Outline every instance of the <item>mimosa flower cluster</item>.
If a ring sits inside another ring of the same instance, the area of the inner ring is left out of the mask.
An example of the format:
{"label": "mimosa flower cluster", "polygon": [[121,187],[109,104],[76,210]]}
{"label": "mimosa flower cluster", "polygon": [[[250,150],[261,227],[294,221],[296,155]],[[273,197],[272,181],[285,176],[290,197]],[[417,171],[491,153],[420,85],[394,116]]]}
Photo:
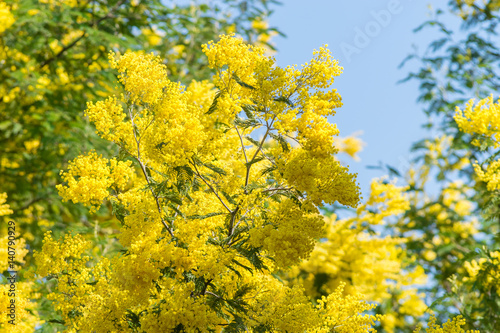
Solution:
{"label": "mimosa flower cluster", "polygon": [[[483,99],[474,105],[474,99],[470,100],[463,111],[458,106],[456,109],[456,113],[454,118],[460,130],[466,133],[479,135],[485,138],[492,138],[494,147],[496,148],[500,147],[500,99],[495,103],[492,95],[487,98]],[[475,139],[471,142],[479,147],[482,141]]]}
{"label": "mimosa flower cluster", "polygon": [[35,255],[39,276],[57,277],[57,286],[50,295],[69,330],[92,331],[126,331],[139,325],[147,332],[182,330],[186,332],[208,331],[221,332],[232,327],[253,331],[328,332],[335,327],[340,332],[366,332],[380,317],[361,313],[374,307],[361,301],[361,296],[342,297],[342,289],[334,289],[314,306],[315,299],[307,297],[303,286],[289,286],[275,276],[277,272],[308,258],[318,239],[324,236],[325,221],[317,208],[326,203],[339,203],[356,207],[360,199],[356,177],[337,161],[333,137],[339,130],[325,119],[342,105],[340,95],[329,88],[342,70],[324,46],[314,53],[312,61],[300,69],[276,67],[274,58],[264,56],[264,50],[247,44],[233,36],[221,36],[220,40],[203,46],[209,64],[215,71],[214,82],[193,82],[187,87],[170,81],[161,59],[151,54],[129,52],[120,56],[110,53],[111,67],[116,69],[124,92],[101,101],[88,103],[86,114],[95,125],[99,136],[116,144],[121,152],[118,158],[107,159],[93,152],[83,154],[70,163],[67,171],[62,172],[63,183],[58,188],[62,198],[97,208],[105,200],[111,201],[123,225],[117,238],[125,250],[123,255],[100,258],[88,256],[88,244],[79,236],[69,236],[57,242],[47,233],[42,251]]}
{"label": "mimosa flower cluster", "polygon": [[465,20],[471,16],[477,16],[481,14],[489,13],[497,11],[500,7],[500,0],[455,0],[456,3],[460,11],[459,15]]}
{"label": "mimosa flower cluster", "polygon": [[[457,107],[456,113],[454,118],[460,130],[465,133],[475,136],[480,136],[473,139],[472,144],[479,146],[498,148],[500,147],[500,99],[495,103],[491,94],[490,96],[480,101],[475,105],[473,99],[468,102],[464,111]],[[487,190],[492,191],[500,188],[500,160],[495,160],[486,166],[486,171],[483,170],[483,166],[475,162],[474,169],[479,180],[487,183]]]}
{"label": "mimosa flower cluster", "polygon": [[68,185],[58,185],[57,187],[61,195],[67,200],[72,200],[75,204],[80,202],[90,206],[100,206],[103,200],[109,198],[109,189],[113,189],[116,191],[123,190],[130,180],[134,175],[134,171],[131,167],[132,161],[125,162],[114,159],[109,160],[97,155],[94,151],[84,155],[69,163],[68,172],[61,172],[62,178]]}
{"label": "mimosa flower cluster", "polygon": [[[436,316],[432,316],[429,320],[428,326],[425,331],[427,333],[480,333],[476,330],[468,330],[466,331],[462,328],[466,323],[465,319],[461,316],[458,316],[448,321],[441,326],[437,322]],[[414,331],[414,333],[421,333],[421,326]]]}
{"label": "mimosa flower cluster", "polygon": [[406,188],[397,186],[392,183],[386,183],[384,178],[372,181],[370,198],[359,206],[354,217],[340,220],[334,215],[327,219],[327,229],[324,240],[316,245],[309,259],[292,268],[288,276],[294,282],[305,286],[307,294],[313,298],[330,294],[340,285],[348,281],[344,288],[344,293],[354,295],[361,292],[367,299],[381,303],[390,299],[397,304],[398,311],[386,311],[382,323],[384,330],[391,333],[396,328],[404,325],[404,316],[421,317],[427,307],[413,285],[425,283],[426,277],[421,267],[414,269],[407,267],[407,259],[401,246],[407,239],[379,235],[369,232],[374,225],[387,224],[389,219],[393,219],[407,210],[410,202],[404,192]]}

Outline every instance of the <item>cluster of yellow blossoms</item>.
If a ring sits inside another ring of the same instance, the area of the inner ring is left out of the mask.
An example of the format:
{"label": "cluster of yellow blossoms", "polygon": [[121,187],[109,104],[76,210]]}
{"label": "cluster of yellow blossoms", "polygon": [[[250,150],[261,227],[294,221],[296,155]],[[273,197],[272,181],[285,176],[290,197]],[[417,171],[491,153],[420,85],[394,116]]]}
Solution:
{"label": "cluster of yellow blossoms", "polygon": [[[461,316],[458,316],[440,326],[437,322],[435,316],[431,316],[430,321],[429,319],[428,328],[424,331],[427,333],[480,333],[476,330],[468,330],[466,331],[462,328],[466,323],[465,319]],[[421,328],[419,326],[413,333],[421,333]]]}
{"label": "cluster of yellow blossoms", "polygon": [[[461,181],[456,181],[448,184],[447,187],[443,188],[441,194],[441,202],[428,206],[428,213],[435,216],[435,220],[441,234],[455,233],[460,237],[465,239],[478,232],[477,227],[478,222],[476,217],[472,217],[473,208],[473,203],[467,199],[465,193],[471,190],[471,188],[467,186]],[[452,214],[455,215],[462,220],[460,224]],[[445,241],[450,242],[449,238]]]}
{"label": "cluster of yellow blossoms", "polygon": [[[480,282],[485,289],[490,289],[495,290],[500,297],[500,251],[494,251],[489,254],[488,258],[483,257],[477,260],[474,259],[466,262],[464,266],[468,276],[464,277],[463,282],[476,283],[478,280],[479,275],[483,275],[481,282]],[[481,294],[479,298],[483,297]]]}
{"label": "cluster of yellow blossoms", "polygon": [[15,21],[14,17],[6,3],[2,1],[1,3],[0,1],[0,34],[2,33],[12,25]]}
{"label": "cluster of yellow blossoms", "polygon": [[48,4],[52,9],[56,7],[57,6],[65,6],[74,7],[78,6],[78,1],[76,0],[40,0],[40,3]]}
{"label": "cluster of yellow blossoms", "polygon": [[255,42],[256,45],[262,47],[266,50],[266,54],[272,54],[272,52],[267,44],[269,44],[272,37],[278,34],[276,32],[272,30],[268,30],[269,26],[268,22],[261,19],[262,18],[258,18],[251,22],[251,27],[257,31],[258,32],[257,39]]}
{"label": "cluster of yellow blossoms", "polygon": [[130,179],[135,176],[135,172],[131,167],[132,161],[125,162],[114,159],[109,160],[98,155],[94,152],[90,152],[89,154],[83,155],[68,164],[68,172],[61,172],[62,178],[68,185],[57,185],[60,195],[66,200],[72,200],[75,204],[80,202],[90,206],[99,206],[103,201],[109,197],[109,189],[112,188],[117,191],[125,189]]}
{"label": "cluster of yellow blossoms", "polygon": [[356,161],[360,160],[358,153],[362,151],[364,146],[365,146],[365,142],[356,136],[360,133],[355,133],[351,135],[344,137],[339,137],[335,138],[334,143],[336,148],[338,149],[339,153],[344,153],[348,155]]}
{"label": "cluster of yellow blossoms", "polygon": [[[410,238],[411,242],[417,243],[421,250],[421,258],[433,265],[439,263],[439,267],[444,271],[454,269],[454,263],[442,258],[438,261],[435,260],[442,249],[457,243],[464,247],[474,240],[474,236],[478,233],[479,221],[473,214],[474,204],[469,198],[472,188],[461,181],[445,182],[438,195],[435,199],[422,191],[415,191],[409,198],[413,207],[417,207],[410,216],[402,219],[398,222],[398,227],[404,231],[414,229],[420,221],[428,221],[425,227],[428,232],[421,234],[413,234]],[[407,181],[413,188],[424,189],[429,179],[429,168],[427,164],[417,168],[411,168],[408,173]],[[439,143],[448,141],[448,137],[435,139],[437,149],[429,153],[439,155],[439,164],[444,160]],[[455,249],[446,251],[459,259],[464,259],[464,253]],[[459,161],[454,165],[450,164],[442,166],[452,169],[465,162]]]}
{"label": "cluster of yellow blossoms", "polygon": [[[454,118],[460,130],[467,134],[478,135],[486,140],[487,145],[496,148],[500,147],[500,99],[495,103],[492,95],[480,101],[475,106],[473,99],[468,102],[464,111],[457,107],[457,110]],[[482,166],[477,163],[474,164],[474,168],[479,180],[487,183],[487,190],[492,191],[500,188],[500,161],[496,160],[487,165],[486,171],[483,170]],[[475,137],[472,143],[477,146],[481,146],[482,141]]]}
{"label": "cluster of yellow blossoms", "polygon": [[[288,275],[295,282],[305,286],[308,295],[313,298],[329,294],[345,281],[349,281],[343,291],[351,295],[362,293],[368,299],[379,303],[394,297],[399,309],[398,313],[386,313],[381,323],[387,332],[393,332],[396,327],[404,324],[404,319],[398,315],[408,315],[419,317],[425,312],[426,306],[422,299],[410,285],[425,283],[426,277],[421,267],[413,271],[405,267],[407,259],[401,246],[405,239],[388,236],[372,235],[367,231],[374,226],[380,225],[408,210],[409,202],[404,192],[406,188],[387,183],[381,179],[372,181],[370,198],[366,202],[358,207],[356,216],[339,220],[334,215],[327,219],[327,230],[325,240],[316,245],[309,259],[294,267]],[[395,290],[399,291],[393,294]]]}
{"label": "cluster of yellow blossoms", "polygon": [[6,204],[7,200],[7,194],[5,193],[0,193],[0,216],[3,216],[8,215],[13,213],[13,212],[8,204]]}
{"label": "cluster of yellow blossoms", "polygon": [[487,170],[485,172],[479,164],[474,164],[474,169],[479,180],[487,183],[487,187],[488,191],[492,191],[500,189],[500,159],[492,162],[487,166]]}
{"label": "cluster of yellow blossoms", "polygon": [[[487,138],[493,138],[493,143],[496,148],[500,147],[500,99],[495,103],[493,99],[493,94],[487,98],[483,99],[474,106],[474,99],[470,100],[463,111],[457,106],[454,118],[460,130],[469,134],[477,134]],[[480,147],[480,141],[476,139],[471,142]]]}
{"label": "cluster of yellow blossoms", "polygon": [[314,304],[300,285],[289,287],[272,274],[308,258],[318,239],[324,236],[324,219],[317,207],[335,201],[355,207],[359,200],[359,189],[352,174],[336,160],[333,136],[339,134],[336,126],[328,123],[326,116],[335,114],[333,109],[341,106],[340,95],[334,90],[325,91],[342,70],[326,48],[315,51],[313,60],[300,69],[276,67],[274,58],[264,56],[262,48],[247,45],[234,36],[221,36],[221,41],[202,46],[211,67],[215,69],[214,84],[193,81],[187,88],[168,80],[166,69],[159,58],[151,54],[129,52],[119,57],[110,52],[111,67],[117,69],[124,93],[88,105],[86,114],[96,126],[98,135],[119,145],[121,159],[107,159],[91,152],[72,161],[62,176],[64,183],[57,188],[63,198],[95,207],[108,198],[121,213],[122,226],[118,239],[126,254],[107,259],[86,257],[88,243],[78,236],[68,236],[58,243],[47,234],[42,251],[35,255],[39,276],[52,276],[58,283],[50,297],[70,330],[124,330],[137,324],[147,332],[182,330],[189,332],[212,330],[219,332],[225,327],[244,327],[254,330],[330,332],[333,327],[342,332],[365,332],[379,317],[359,314],[374,307],[360,300],[360,296],[342,297],[342,285]]}

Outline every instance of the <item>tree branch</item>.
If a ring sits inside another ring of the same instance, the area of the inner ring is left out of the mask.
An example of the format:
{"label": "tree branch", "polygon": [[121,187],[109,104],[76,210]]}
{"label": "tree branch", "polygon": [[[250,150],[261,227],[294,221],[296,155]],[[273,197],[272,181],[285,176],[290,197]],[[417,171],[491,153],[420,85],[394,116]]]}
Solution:
{"label": "tree branch", "polygon": [[[276,116],[274,116],[272,120],[270,125],[268,125],[266,120],[266,125],[267,129],[265,134],[260,143],[258,148],[252,158],[250,162],[247,162],[247,170],[245,180],[245,189],[247,185],[248,185],[250,172],[251,164],[254,161],[258,154],[262,149],[262,147],[266,139],[275,120]],[[245,190],[245,195],[246,193],[246,188]]]}
{"label": "tree branch", "polygon": [[196,164],[194,160],[193,160],[192,164],[196,172],[196,175],[209,187],[219,200],[229,213],[233,213],[233,211],[226,205],[222,199],[215,190],[204,178],[200,173],[196,166]]}
{"label": "tree branch", "polygon": [[134,118],[132,114],[131,108],[129,108],[129,116],[131,120],[133,131],[134,137],[137,147],[137,156],[132,155],[138,162],[144,175],[149,187],[152,194],[155,199],[156,203],[160,216],[161,221],[164,226],[170,234],[173,238],[174,237],[173,232],[164,220],[162,216],[163,214],[159,201],[158,197],[155,193],[151,185],[151,183],[147,174],[146,166],[144,164],[141,159],[140,152],[140,145],[136,132],[136,126],[134,122]]}
{"label": "tree branch", "polygon": [[[86,32],[82,32],[84,33],[69,44],[63,47],[64,48],[60,51],[54,56],[46,60],[41,64],[39,68],[42,69],[46,66],[62,56],[65,52],[73,47],[81,40],[87,35]],[[91,26],[99,26],[100,23],[109,18],[113,17],[113,12],[117,10],[120,6],[126,2],[126,0],[121,0],[110,9],[106,15],[100,18],[96,21],[92,22]]]}
{"label": "tree branch", "polygon": [[248,161],[245,148],[244,145],[242,137],[236,125],[235,124],[235,128],[240,139],[240,141],[242,148],[245,159],[245,161],[248,165]]}

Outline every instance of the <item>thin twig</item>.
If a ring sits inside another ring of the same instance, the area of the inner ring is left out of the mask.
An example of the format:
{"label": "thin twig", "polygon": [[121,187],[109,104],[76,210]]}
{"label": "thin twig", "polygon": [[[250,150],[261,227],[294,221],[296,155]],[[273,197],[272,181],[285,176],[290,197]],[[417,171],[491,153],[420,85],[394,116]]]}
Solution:
{"label": "thin twig", "polygon": [[[81,40],[87,35],[84,31],[83,34],[74,40],[69,44],[67,45],[60,51],[54,56],[46,60],[41,64],[39,68],[42,69],[49,64],[60,57],[68,50],[73,47]],[[111,8],[107,14],[91,24],[91,26],[95,26],[97,27],[100,23],[109,18],[113,17],[113,12],[119,7],[127,1],[125,0],[120,0],[115,6]]]}
{"label": "thin twig", "polygon": [[26,209],[30,207],[33,204],[46,198],[39,197],[39,198],[32,199],[32,200],[23,206],[17,209],[17,210],[21,211]]}
{"label": "thin twig", "polygon": [[208,292],[207,289],[208,285],[211,283],[212,279],[210,279],[204,283],[204,286],[200,294],[203,295],[204,295]]}
{"label": "thin twig", "polygon": [[40,69],[41,69],[52,62],[58,58],[62,56],[62,54],[77,44],[80,40],[84,38],[86,34],[86,32],[83,32],[83,34],[77,38],[72,42],[66,46],[54,56],[46,60],[40,65]]}
{"label": "thin twig", "polygon": [[271,188],[269,189],[263,190],[262,193],[276,191],[286,191],[294,189],[292,188]]}
{"label": "thin twig", "polygon": [[218,295],[215,294],[215,293],[208,291],[206,291],[205,294],[208,294],[220,299],[222,299],[222,297]]}
{"label": "thin twig", "polygon": [[243,152],[245,159],[245,161],[248,165],[248,160],[247,158],[246,151],[243,141],[242,137],[239,131],[237,126],[235,124],[235,128],[240,139],[241,144]]}
{"label": "thin twig", "polygon": [[204,178],[198,170],[196,166],[196,164],[194,160],[192,164],[196,172],[196,175],[202,179],[202,180],[212,191],[223,205],[229,213],[233,213],[233,211],[226,205],[222,199],[215,190]]}
{"label": "thin twig", "polygon": [[[253,162],[258,154],[262,149],[262,147],[268,135],[269,135],[270,129],[273,124],[276,117],[275,115],[272,120],[270,125],[269,125],[266,120],[266,125],[267,129],[265,134],[260,143],[258,148],[252,158],[250,162],[247,162],[247,170],[245,180],[245,188],[248,184],[249,180],[250,170],[252,162]],[[246,193],[246,189],[245,189],[245,193]]]}
{"label": "thin twig", "polygon": [[129,109],[129,116],[131,120],[133,130],[134,138],[136,142],[137,146],[137,156],[131,155],[135,157],[139,164],[147,182],[149,187],[152,194],[155,199],[156,203],[160,216],[161,221],[164,226],[173,238],[174,236],[172,231],[170,228],[164,220],[162,216],[163,214],[159,201],[158,197],[155,193],[151,185],[151,183],[147,174],[146,168],[144,164],[141,159],[140,152],[140,145],[136,132],[136,126],[134,122],[134,117],[132,116],[132,112],[130,108]]}
{"label": "thin twig", "polygon": [[234,233],[235,227],[234,228],[234,224],[236,217],[236,215],[239,210],[239,206],[237,206],[235,210],[230,214],[232,215],[231,218],[228,233],[229,240],[228,243],[229,243]]}

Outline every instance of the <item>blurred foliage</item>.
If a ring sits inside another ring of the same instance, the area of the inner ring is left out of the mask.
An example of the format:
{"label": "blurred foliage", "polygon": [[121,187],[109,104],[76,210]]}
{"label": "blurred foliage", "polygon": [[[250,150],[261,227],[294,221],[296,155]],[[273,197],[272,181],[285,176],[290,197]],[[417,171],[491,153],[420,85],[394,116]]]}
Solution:
{"label": "blurred foliage", "polygon": [[435,299],[431,307],[442,321],[451,313],[461,313],[467,320],[466,329],[478,329],[482,332],[498,332],[500,328],[500,314],[497,310],[500,303],[499,293],[494,285],[483,282],[492,278],[492,265],[482,267],[474,280],[470,276],[472,262],[492,263],[491,256],[499,246],[498,237],[500,216],[498,192],[487,192],[486,184],[478,180],[473,167],[474,161],[487,162],[493,158],[496,151],[487,141],[478,146],[471,144],[478,136],[460,132],[453,117],[457,107],[463,109],[466,102],[473,98],[483,99],[492,94],[497,97],[500,92],[499,9],[499,1],[468,1],[457,0],[448,2],[448,8],[432,9],[432,16],[414,31],[429,29],[435,33],[435,37],[422,54],[416,50],[403,61],[402,66],[409,62],[419,67],[402,80],[419,82],[420,94],[418,100],[423,106],[429,121],[423,126],[429,130],[429,137],[415,143],[412,150],[416,156],[410,169],[403,172],[410,186],[409,195],[413,197],[411,207],[401,220],[395,232],[400,235],[412,235],[413,240],[406,244],[409,255],[414,255],[418,262],[432,278],[423,290]]}

